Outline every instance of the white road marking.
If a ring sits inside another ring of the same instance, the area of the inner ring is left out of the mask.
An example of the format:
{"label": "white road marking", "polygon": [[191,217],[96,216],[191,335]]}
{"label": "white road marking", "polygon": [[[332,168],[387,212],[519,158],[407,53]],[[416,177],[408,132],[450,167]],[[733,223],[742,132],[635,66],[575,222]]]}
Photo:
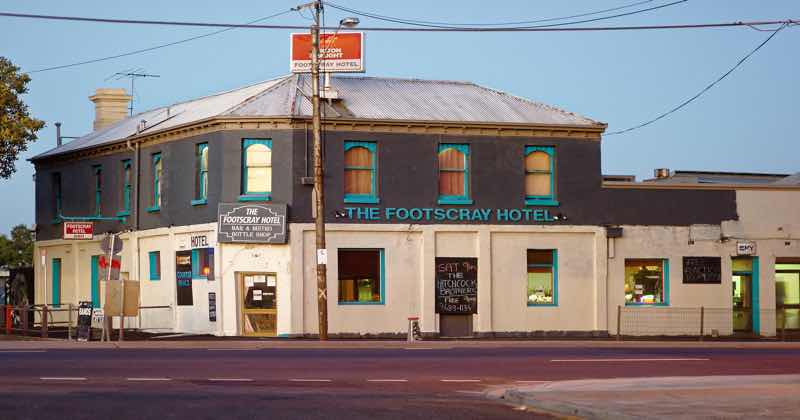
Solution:
{"label": "white road marking", "polygon": [[458,390],[454,392],[461,393],[475,395],[481,395],[485,393],[481,391],[462,390]]}
{"label": "white road marking", "polygon": [[211,351],[256,351],[261,349],[253,348],[209,348],[206,350]]}
{"label": "white road marking", "polygon": [[63,381],[84,381],[88,379],[84,377],[40,377],[40,380],[44,380]]}
{"label": "white road marking", "polygon": [[549,362],[642,362],[665,361],[709,361],[709,358],[609,358],[605,359],[553,359]]}
{"label": "white road marking", "polygon": [[0,353],[42,353],[46,352],[46,350],[0,350]]}
{"label": "white road marking", "polygon": [[127,381],[169,381],[172,379],[168,378],[126,378]]}
{"label": "white road marking", "polygon": [[405,350],[433,350],[436,348],[428,347],[406,347]]}
{"label": "white road marking", "polygon": [[210,378],[207,380],[217,382],[250,382],[254,381],[254,379],[246,378]]}
{"label": "white road marking", "polygon": [[479,379],[440,379],[440,382],[455,383],[472,383],[481,382],[481,380]]}
{"label": "white road marking", "polygon": [[549,383],[553,381],[534,380],[516,380],[515,383]]}
{"label": "white road marking", "polygon": [[306,379],[302,378],[298,379],[297,378],[293,378],[288,380],[291,382],[332,382],[332,380],[330,379]]}
{"label": "white road marking", "polygon": [[408,382],[408,380],[406,379],[367,379],[367,382]]}

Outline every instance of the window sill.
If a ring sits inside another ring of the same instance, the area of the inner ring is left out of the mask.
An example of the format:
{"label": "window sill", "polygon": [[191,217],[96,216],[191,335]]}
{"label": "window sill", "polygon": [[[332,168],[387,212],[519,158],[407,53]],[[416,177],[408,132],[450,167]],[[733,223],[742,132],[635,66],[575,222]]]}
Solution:
{"label": "window sill", "polygon": [[447,205],[471,205],[474,203],[473,200],[465,198],[439,198],[437,202],[438,204]]}
{"label": "window sill", "polygon": [[159,281],[162,279],[158,278],[149,278],[150,281]]}
{"label": "window sill", "polygon": [[207,279],[207,277],[194,277],[193,275],[192,280],[199,280],[206,281]]}
{"label": "window sill", "polygon": [[191,205],[193,206],[206,205],[207,203],[207,199],[197,199],[195,200],[191,200]]}
{"label": "window sill", "polygon": [[59,217],[57,217],[51,220],[52,225],[53,224],[60,224],[62,221],[63,220]]}
{"label": "window sill", "polygon": [[130,211],[121,211],[117,213],[116,216],[121,217],[126,217],[130,216]]}
{"label": "window sill", "polygon": [[157,207],[153,206],[155,207],[150,207],[146,208],[146,211],[149,213],[153,213],[160,212],[160,207]]}
{"label": "window sill", "polygon": [[345,195],[344,199],[344,203],[350,203],[373,204],[379,204],[381,200],[377,197],[365,195]]}
{"label": "window sill", "polygon": [[243,194],[238,197],[238,201],[242,202],[255,201],[270,201],[271,199],[271,194],[267,193],[268,194]]}
{"label": "window sill", "polygon": [[561,205],[559,202],[553,199],[528,198],[526,198],[525,201],[526,206],[549,206],[553,207]]}
{"label": "window sill", "polygon": [[670,305],[667,303],[643,303],[627,302],[626,301],[625,306],[638,307],[666,307]]}
{"label": "window sill", "polygon": [[556,303],[527,303],[527,307],[558,307],[558,304]]}
{"label": "window sill", "polygon": [[370,302],[371,301],[365,302],[355,302],[357,301],[351,302],[340,302],[342,301],[338,302],[338,305],[353,305],[357,306],[362,305],[382,305],[386,304],[382,301],[378,301]]}

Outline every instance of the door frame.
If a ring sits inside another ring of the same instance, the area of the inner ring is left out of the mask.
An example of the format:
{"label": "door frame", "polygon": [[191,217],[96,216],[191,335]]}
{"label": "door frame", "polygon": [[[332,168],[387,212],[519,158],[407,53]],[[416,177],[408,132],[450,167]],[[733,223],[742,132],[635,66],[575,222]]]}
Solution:
{"label": "door frame", "polygon": [[[277,322],[279,306],[278,299],[278,284],[277,280],[278,276],[276,272],[241,271],[236,271],[234,275],[236,279],[237,311],[237,324],[238,335],[250,337],[278,337],[278,327]],[[244,278],[249,275],[263,275],[265,276],[274,275],[276,279],[275,292],[275,309],[251,310],[255,313],[274,313],[276,321],[275,326],[275,330],[271,333],[251,333],[245,334],[244,329],[244,315],[245,311],[244,304],[244,299],[246,295],[244,285]]]}
{"label": "door frame", "polygon": [[[735,275],[750,275],[751,279],[751,333],[756,336],[760,336],[760,282],[759,278],[760,266],[759,256],[750,256],[752,257],[743,256],[739,257],[732,257],[732,259],[750,259],[752,263],[751,270],[750,272],[738,271],[731,271],[731,281],[734,274]],[[731,282],[731,287],[733,287],[732,280]]]}

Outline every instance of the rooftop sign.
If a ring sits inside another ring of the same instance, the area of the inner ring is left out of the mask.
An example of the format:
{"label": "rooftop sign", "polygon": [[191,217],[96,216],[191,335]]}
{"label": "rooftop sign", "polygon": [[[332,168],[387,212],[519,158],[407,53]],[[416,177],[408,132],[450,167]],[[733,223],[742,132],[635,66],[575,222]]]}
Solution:
{"label": "rooftop sign", "polygon": [[[320,34],[320,72],[364,72],[364,37],[362,32],[348,32],[333,34]],[[311,73],[311,54],[312,50],[311,35],[307,33],[291,33],[290,63],[291,73]]]}

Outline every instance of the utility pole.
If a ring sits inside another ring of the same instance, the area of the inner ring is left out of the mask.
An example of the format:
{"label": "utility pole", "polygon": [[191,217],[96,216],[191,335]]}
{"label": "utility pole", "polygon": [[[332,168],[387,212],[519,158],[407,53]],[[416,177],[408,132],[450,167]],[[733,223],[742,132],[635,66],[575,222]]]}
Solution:
{"label": "utility pole", "polygon": [[312,125],[314,168],[315,227],[317,263],[316,270],[317,271],[319,340],[328,340],[327,280],[327,255],[325,235],[324,188],[324,173],[322,157],[319,73],[320,14],[322,6],[320,1],[314,1],[313,5],[314,13],[314,22],[311,28],[312,48],[311,61],[312,91]]}

